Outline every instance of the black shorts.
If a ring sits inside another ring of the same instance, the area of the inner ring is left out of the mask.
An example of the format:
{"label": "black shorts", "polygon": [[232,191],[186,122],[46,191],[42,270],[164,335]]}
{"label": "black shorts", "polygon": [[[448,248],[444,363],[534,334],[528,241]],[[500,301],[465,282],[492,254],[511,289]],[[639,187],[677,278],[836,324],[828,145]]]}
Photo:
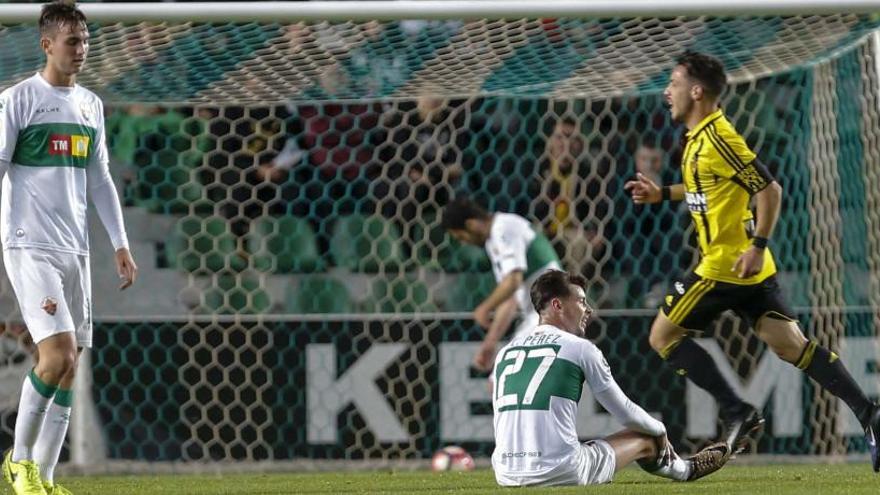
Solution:
{"label": "black shorts", "polygon": [[796,321],[796,317],[782,294],[775,275],[769,277],[760,283],[751,285],[738,285],[704,278],[692,272],[683,279],[672,283],[662,308],[665,315],[674,323],[686,329],[705,330],[717,316],[726,310],[732,310],[747,321],[752,328],[760,318],[768,313],[777,318]]}

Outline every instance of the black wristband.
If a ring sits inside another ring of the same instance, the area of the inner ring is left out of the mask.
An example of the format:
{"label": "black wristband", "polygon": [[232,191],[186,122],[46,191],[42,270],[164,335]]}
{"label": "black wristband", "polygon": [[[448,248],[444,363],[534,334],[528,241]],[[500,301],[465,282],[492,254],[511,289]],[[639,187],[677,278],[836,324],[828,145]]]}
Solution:
{"label": "black wristband", "polygon": [[661,200],[664,201],[669,201],[671,198],[671,190],[670,186],[663,186],[661,189]]}
{"label": "black wristband", "polygon": [[752,238],[752,245],[760,249],[764,249],[767,247],[768,243],[768,239],[764,237],[757,237],[757,236]]}

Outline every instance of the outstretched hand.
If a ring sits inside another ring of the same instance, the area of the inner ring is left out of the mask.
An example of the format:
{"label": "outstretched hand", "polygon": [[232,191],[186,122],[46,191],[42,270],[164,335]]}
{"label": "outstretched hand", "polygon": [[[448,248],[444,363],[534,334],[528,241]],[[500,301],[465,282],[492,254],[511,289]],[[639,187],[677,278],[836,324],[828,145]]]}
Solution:
{"label": "outstretched hand", "polygon": [[634,203],[639,204],[643,204],[656,203],[662,201],[662,194],[661,187],[653,181],[641,173],[637,173],[637,179],[626,182],[624,186],[625,190],[631,193]]}

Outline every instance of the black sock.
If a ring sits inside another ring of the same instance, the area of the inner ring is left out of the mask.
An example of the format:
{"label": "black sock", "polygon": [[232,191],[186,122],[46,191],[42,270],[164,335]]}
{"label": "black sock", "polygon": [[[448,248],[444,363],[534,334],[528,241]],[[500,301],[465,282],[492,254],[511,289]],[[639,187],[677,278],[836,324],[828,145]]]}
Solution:
{"label": "black sock", "polygon": [[721,417],[729,417],[742,411],[747,405],[737,394],[721,374],[716,364],[707,351],[690,338],[685,338],[668,355],[666,359],[679,375],[686,375],[698,386],[711,394],[719,404]]}
{"label": "black sock", "polygon": [[854,413],[864,428],[869,420],[873,409],[873,404],[865,395],[848,372],[842,362],[836,354],[823,347],[819,346],[815,341],[809,341],[796,365],[821,386],[844,401]]}

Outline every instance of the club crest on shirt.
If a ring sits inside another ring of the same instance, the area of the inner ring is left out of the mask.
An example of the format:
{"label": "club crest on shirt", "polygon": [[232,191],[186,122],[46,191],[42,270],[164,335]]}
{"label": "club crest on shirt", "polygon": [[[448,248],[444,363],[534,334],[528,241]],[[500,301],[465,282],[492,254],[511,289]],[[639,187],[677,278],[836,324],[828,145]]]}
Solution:
{"label": "club crest on shirt", "polygon": [[85,121],[92,123],[94,116],[94,112],[90,105],[81,102],[80,107],[80,111]]}
{"label": "club crest on shirt", "polygon": [[53,298],[48,296],[43,299],[41,304],[41,308],[50,315],[54,316],[57,310],[57,301]]}

